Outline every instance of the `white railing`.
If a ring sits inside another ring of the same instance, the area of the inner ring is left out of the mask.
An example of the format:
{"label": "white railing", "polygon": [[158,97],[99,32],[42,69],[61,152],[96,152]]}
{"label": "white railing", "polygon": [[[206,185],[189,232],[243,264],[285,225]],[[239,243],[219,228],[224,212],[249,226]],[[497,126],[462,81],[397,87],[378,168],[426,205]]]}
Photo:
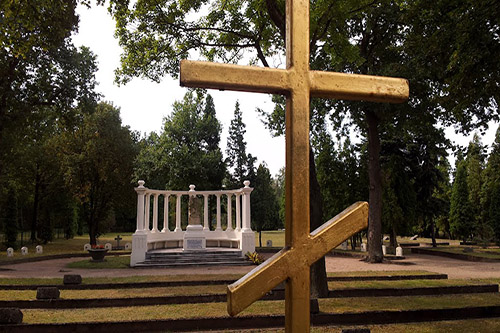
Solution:
{"label": "white railing", "polygon": [[[137,207],[137,226],[132,238],[132,244],[131,267],[144,260],[147,250],[166,248],[185,248],[186,231],[182,227],[182,196],[193,197],[203,197],[203,227],[199,226],[199,234],[204,238],[202,250],[212,247],[222,247],[237,248],[241,250],[243,254],[255,251],[255,243],[254,234],[251,228],[250,194],[253,189],[249,187],[250,181],[244,181],[244,187],[236,190],[196,191],[194,185],[190,185],[190,191],[155,190],[144,187],[145,182],[141,180],[135,190],[138,196]],[[209,223],[209,199],[216,197],[216,230],[210,230]],[[222,224],[221,201],[224,197],[226,201],[226,221],[224,230]],[[174,221],[170,221],[170,197],[175,198],[175,206]],[[159,208],[160,197],[163,197],[163,208]],[[235,215],[233,220],[232,208],[235,204]]]}

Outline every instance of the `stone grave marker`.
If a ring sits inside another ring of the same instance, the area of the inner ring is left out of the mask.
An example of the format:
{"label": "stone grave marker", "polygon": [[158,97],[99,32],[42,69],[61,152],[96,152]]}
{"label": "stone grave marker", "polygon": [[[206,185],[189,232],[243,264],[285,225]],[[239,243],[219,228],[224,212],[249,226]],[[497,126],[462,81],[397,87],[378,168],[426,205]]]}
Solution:
{"label": "stone grave marker", "polygon": [[22,247],[21,250],[21,254],[23,255],[27,255],[28,253],[28,248],[26,247]]}
{"label": "stone grave marker", "polygon": [[60,291],[59,291],[58,287],[38,287],[37,290],[36,298],[39,299],[44,300],[59,299],[60,295]]}
{"label": "stone grave marker", "polygon": [[112,249],[112,244],[110,243],[105,243],[105,244],[104,248],[109,251],[113,250]]}
{"label": "stone grave marker", "polygon": [[39,254],[43,254],[43,247],[41,245],[37,245],[36,248],[36,253]]}
{"label": "stone grave marker", "polygon": [[129,242],[125,244],[125,250],[131,250],[132,248],[132,244]]}
{"label": "stone grave marker", "polygon": [[21,324],[23,319],[23,314],[19,308],[0,308],[0,324]]}
{"label": "stone grave marker", "polygon": [[383,240],[386,241],[390,240],[390,237],[389,236],[385,236],[384,235]]}
{"label": "stone grave marker", "polygon": [[118,236],[113,239],[116,240],[117,243],[116,248],[116,249],[121,250],[122,248],[121,244],[120,246],[120,241],[124,238],[120,237],[120,235],[116,235]]}
{"label": "stone grave marker", "polygon": [[63,284],[66,285],[78,285],[82,283],[82,279],[81,275],[75,274],[65,274],[63,278]]}
{"label": "stone grave marker", "polygon": [[341,243],[341,249],[344,250],[348,250],[348,243],[347,241],[343,241],[345,242]]}
{"label": "stone grave marker", "polygon": [[267,240],[266,243],[266,247],[272,247],[273,245],[272,244],[272,240]]}
{"label": "stone grave marker", "polygon": [[88,243],[87,242],[84,246],[84,251],[92,250],[91,249],[91,245]]}
{"label": "stone grave marker", "polygon": [[402,257],[403,255],[403,248],[400,246],[399,245],[396,249],[396,256],[398,257]]}
{"label": "stone grave marker", "polygon": [[7,248],[7,255],[8,257],[12,257],[14,254],[14,249],[12,247],[8,247],[10,248]]}
{"label": "stone grave marker", "polygon": [[366,252],[367,250],[366,243],[362,242],[364,243],[361,243],[360,250],[361,248],[361,252]]}
{"label": "stone grave marker", "polygon": [[387,253],[387,247],[384,245],[382,245],[382,250],[384,257]]}

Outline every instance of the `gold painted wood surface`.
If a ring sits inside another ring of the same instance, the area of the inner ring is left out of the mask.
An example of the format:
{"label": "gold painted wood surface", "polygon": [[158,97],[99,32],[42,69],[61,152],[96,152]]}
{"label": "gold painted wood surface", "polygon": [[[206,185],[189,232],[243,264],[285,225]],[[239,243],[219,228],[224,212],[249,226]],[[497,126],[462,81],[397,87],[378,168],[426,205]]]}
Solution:
{"label": "gold painted wood surface", "polygon": [[351,235],[366,228],[368,219],[368,204],[364,202],[359,202],[352,205],[311,233],[304,243],[296,247],[283,249],[245,275],[236,282],[228,286],[227,292],[228,296],[228,313],[232,316],[236,315],[289,277],[296,275],[322,257],[331,249],[341,244],[345,239],[347,235]]}
{"label": "gold painted wood surface", "polygon": [[[297,86],[301,82],[297,82],[295,73],[288,70],[214,63],[199,61],[181,60],[180,86],[226,90],[287,95],[293,86]],[[310,87],[310,96],[315,97],[393,103],[402,103],[408,99],[409,90],[408,81],[404,79],[378,76],[351,74],[315,71],[309,71],[307,78],[307,83]]]}
{"label": "gold painted wood surface", "polygon": [[204,62],[183,60],[180,65],[181,69],[180,82],[182,86],[266,93],[282,94],[286,96],[285,134],[286,146],[285,192],[285,248],[260,266],[253,270],[244,277],[228,287],[228,312],[232,315],[237,314],[281,282],[286,280],[285,303],[285,331],[305,333],[310,331],[310,305],[309,300],[310,278],[310,265],[354,233],[367,227],[368,208],[366,203],[359,203],[352,206],[338,216],[310,234],[309,191],[309,136],[310,96],[380,102],[401,103],[408,99],[409,91],[408,81],[403,79],[327,72],[309,71],[309,0],[286,0],[286,49],[287,65],[285,70],[256,67],[219,64]]}

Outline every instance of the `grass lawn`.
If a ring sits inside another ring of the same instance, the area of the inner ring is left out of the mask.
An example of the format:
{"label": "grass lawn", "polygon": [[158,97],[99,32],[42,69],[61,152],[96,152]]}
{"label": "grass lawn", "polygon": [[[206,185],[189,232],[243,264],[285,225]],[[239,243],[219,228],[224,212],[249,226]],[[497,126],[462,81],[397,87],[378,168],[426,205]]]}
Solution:
{"label": "grass lawn", "polygon": [[[285,231],[282,231],[275,230],[271,231],[262,231],[262,247],[266,247],[266,243],[268,239],[272,241],[272,246],[275,247],[284,247],[285,245]],[[259,233],[255,231],[255,243],[256,247],[259,247]]]}
{"label": "grass lawn", "polygon": [[71,268],[89,269],[114,268],[112,269],[119,268],[130,268],[130,255],[126,255],[120,256],[117,255],[113,256],[106,256],[105,261],[101,262],[94,262],[89,259],[85,259],[80,261],[77,261],[67,264],[66,267]]}
{"label": "grass lawn", "polygon": [[[52,309],[27,309],[23,310],[24,315],[23,322],[28,323],[53,323],[99,321],[117,321],[123,318],[130,320],[154,320],[184,318],[215,317],[227,317],[226,303],[207,303],[205,304],[183,304],[154,306],[97,308],[91,309],[66,309],[62,310]],[[489,294],[431,296],[396,297],[372,297],[354,298],[320,299],[319,304],[321,312],[333,313],[356,312],[383,310],[439,309],[446,308],[455,308],[469,306],[483,306],[500,305],[500,293]],[[238,316],[274,314],[284,314],[284,301],[266,301],[255,303]]]}
{"label": "grass lawn", "polygon": [[[36,243],[32,244],[28,241],[25,241],[24,246],[28,247],[28,254],[24,256],[20,255],[20,250],[15,250],[13,257],[7,257],[5,254],[6,249],[3,243],[0,247],[0,249],[4,254],[0,256],[0,262],[6,262],[17,259],[24,258],[40,257],[42,256],[66,254],[78,253],[80,254],[85,253],[83,249],[84,245],[90,241],[88,235],[83,235],[81,236],[76,236],[72,239],[55,239],[54,241],[47,244],[40,244]],[[125,244],[132,241],[132,234],[118,233],[110,233],[99,236],[99,244],[112,243],[110,244],[116,245],[116,241],[114,239],[118,234],[122,237],[121,244]],[[43,245],[43,254],[36,254],[36,245]]]}
{"label": "grass lawn", "polygon": [[433,251],[461,254],[478,257],[492,259],[496,259],[500,260],[500,248],[490,248],[474,247],[468,246],[466,247],[473,248],[473,252],[469,252],[465,253],[464,250],[465,247],[461,246],[457,246],[449,247],[441,246],[443,247],[438,247],[434,248],[430,247],[425,249]]}
{"label": "grass lawn", "polygon": [[[128,298],[182,295],[219,294],[225,294],[227,285],[201,285],[199,286],[156,287],[140,288],[109,289],[89,290],[61,290],[61,298],[66,299],[84,299],[107,298]],[[365,281],[329,282],[329,289],[381,288],[398,288],[433,287],[467,285],[475,285],[487,283],[500,283],[500,279],[491,279],[490,281],[478,280],[458,280],[421,280],[399,281]],[[34,300],[36,296],[36,290],[0,290],[0,300]]]}
{"label": "grass lawn", "polygon": [[[128,283],[151,282],[180,281],[227,280],[237,281],[243,275],[237,274],[227,274],[223,275],[215,274],[197,274],[195,275],[180,275],[146,276],[113,277],[87,277],[83,278],[82,284],[111,283]],[[37,285],[58,284],[62,284],[62,278],[0,278],[0,285]]]}
{"label": "grass lawn", "polygon": [[336,282],[328,282],[329,289],[345,289],[368,288],[398,288],[402,289],[409,288],[440,287],[450,286],[469,285],[478,285],[487,283],[496,284],[500,284],[500,279],[491,279],[487,282],[479,279],[468,279],[464,280],[460,279],[454,279],[450,280],[414,280],[392,281],[362,281]]}

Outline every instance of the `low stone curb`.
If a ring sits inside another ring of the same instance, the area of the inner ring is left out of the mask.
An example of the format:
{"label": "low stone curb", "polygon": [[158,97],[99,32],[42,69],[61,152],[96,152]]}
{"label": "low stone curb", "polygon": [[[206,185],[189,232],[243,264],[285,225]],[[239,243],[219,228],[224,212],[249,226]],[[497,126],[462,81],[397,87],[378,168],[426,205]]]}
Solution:
{"label": "low stone curb", "polygon": [[[189,286],[212,285],[226,285],[234,283],[236,280],[200,280],[196,281],[173,281],[151,282],[110,283],[94,284],[64,285],[65,284],[57,285],[0,285],[0,290],[35,290],[39,287],[57,287],[61,290],[86,290],[109,289],[122,289],[143,288],[166,287]],[[449,277],[445,274],[428,274],[424,275],[397,275],[375,276],[348,276],[328,277],[327,281],[368,281],[401,280],[407,280],[446,279]]]}
{"label": "low stone curb", "polygon": [[390,280],[394,281],[401,280],[433,280],[448,279],[448,274],[439,274],[411,275],[397,275],[375,276],[348,276],[328,277],[327,280],[330,281],[339,281],[337,282],[346,281],[385,281]]}
{"label": "low stone curb", "polygon": [[[284,316],[280,315],[228,317],[214,318],[200,318],[165,320],[106,322],[81,323],[0,325],[0,332],[20,333],[31,332],[43,333],[48,332],[105,332],[109,333],[120,332],[135,332],[172,331],[180,332],[185,331],[194,331],[222,329],[251,329],[284,327]],[[444,309],[431,309],[388,311],[371,311],[355,313],[350,312],[337,314],[333,313],[321,313],[311,316],[311,323],[315,326],[340,325],[358,325],[387,324],[411,322],[424,322],[448,320],[458,320],[480,318],[489,318],[500,317],[500,306],[485,306],[483,307],[471,307]]]}
{"label": "low stone curb", "polygon": [[500,262],[500,259],[496,259],[480,257],[466,254],[456,253],[452,253],[448,252],[431,250],[423,248],[412,248],[411,251],[412,253],[439,256],[451,258],[461,260],[463,260],[475,262]]}
{"label": "low stone curb", "polygon": [[[24,309],[32,309],[36,308],[51,309],[86,308],[115,307],[124,307],[154,305],[216,303],[227,302],[227,294],[208,294],[210,295],[168,296],[129,298],[73,299],[34,300],[0,301],[0,307],[14,307]],[[498,292],[499,288],[498,284],[492,284],[488,285],[462,286],[433,287],[421,288],[408,288],[400,289],[396,288],[366,289],[344,289],[330,290],[328,298],[364,297],[407,296],[436,295],[463,294],[486,293],[491,293]],[[261,300],[284,300],[284,290],[273,290],[272,292],[264,296]]]}
{"label": "low stone curb", "polygon": [[[85,258],[91,256],[87,253],[70,253],[68,254],[48,255],[44,256],[34,257],[22,258],[14,259],[10,260],[0,261],[0,266],[4,266],[9,265],[24,263],[36,262],[48,260],[62,259],[73,258],[78,258],[80,257]],[[130,255],[132,251],[119,251],[115,252],[108,252],[105,256],[124,255]]]}

